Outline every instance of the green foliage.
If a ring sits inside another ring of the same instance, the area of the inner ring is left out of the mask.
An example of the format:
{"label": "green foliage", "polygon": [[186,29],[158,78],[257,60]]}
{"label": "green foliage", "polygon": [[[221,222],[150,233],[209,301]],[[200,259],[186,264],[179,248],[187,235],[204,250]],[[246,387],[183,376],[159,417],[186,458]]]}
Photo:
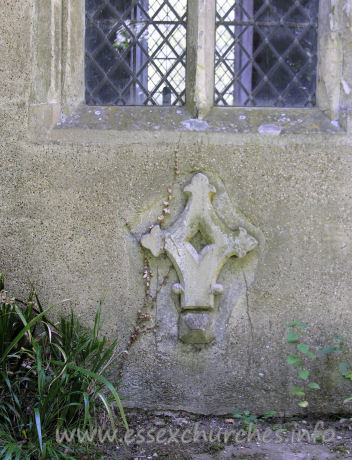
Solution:
{"label": "green foliage", "polygon": [[272,410],[259,417],[261,420],[266,420],[270,418],[275,417],[277,415],[277,411],[273,410]]}
{"label": "green foliage", "polygon": [[308,387],[312,389],[316,389],[319,390],[320,388],[319,384],[318,384],[315,382],[310,382],[309,384],[308,382]]}
{"label": "green foliage", "polygon": [[308,380],[307,379],[309,375],[309,371],[307,370],[300,370],[298,373],[299,377],[304,380]]}
{"label": "green foliage", "polygon": [[[344,379],[352,382],[352,363],[348,364],[344,362],[340,362],[339,364],[339,368],[340,372]],[[344,399],[343,403],[351,402],[352,400],[352,395],[350,395],[350,396]]]}
{"label": "green foliage", "polygon": [[339,342],[338,345],[332,345],[328,346],[317,352],[317,355],[322,355],[338,351],[344,351],[344,338],[340,335],[334,335],[333,339]]}
{"label": "green foliage", "polygon": [[242,412],[241,413],[238,409],[232,411],[232,416],[241,420],[242,422],[242,428],[247,432],[248,432],[251,425],[252,425],[253,430],[256,426],[256,422],[257,423],[261,420],[266,420],[277,415],[276,411],[272,410],[263,415],[258,417],[250,412],[249,410]]}
{"label": "green foliage", "polygon": [[[293,328],[306,328],[310,326],[306,323],[303,323],[299,321],[295,321],[286,325],[286,327]],[[305,335],[301,330],[299,334],[300,335]]]}
{"label": "green foliage", "polygon": [[113,43],[113,47],[117,49],[119,51],[124,51],[128,49],[130,45],[130,40],[129,36],[125,31],[121,31],[120,34],[117,35],[117,37]]}
{"label": "green foliage", "polygon": [[251,423],[254,427],[257,422],[258,422],[258,418],[248,410],[247,410],[242,413],[238,410],[237,409],[232,411],[232,417],[241,419],[242,423],[242,428],[246,431],[250,430],[249,429]]}
{"label": "green foliage", "polygon": [[288,355],[286,359],[286,361],[288,365],[292,365],[300,367],[303,366],[304,363],[302,361],[299,357],[291,355]]}
{"label": "green foliage", "polygon": [[313,381],[309,381],[310,371],[306,368],[312,360],[316,359],[317,355],[321,355],[335,350],[336,347],[328,347],[314,353],[310,350],[310,346],[306,343],[302,343],[303,338],[307,336],[306,329],[310,326],[306,323],[303,323],[299,321],[295,321],[285,325],[289,328],[286,337],[286,342],[293,348],[295,348],[295,354],[287,354],[286,361],[288,365],[297,367],[297,376],[299,381],[303,381],[300,386],[296,386],[291,389],[291,394],[299,398],[298,405],[301,407],[306,408],[309,404],[306,398],[307,391],[312,390],[320,390],[320,385]]}
{"label": "green foliage", "polygon": [[[127,50],[130,46],[133,40],[133,35],[137,35],[140,32],[142,24],[138,24],[136,21],[125,20],[123,25],[117,28],[116,33],[115,39],[113,45],[118,51],[122,52]],[[139,37],[140,41],[143,37]]]}
{"label": "green foliage", "polygon": [[[23,303],[8,297],[3,285],[3,276],[0,277],[0,353],[0,458],[14,459],[21,458],[74,458],[71,447],[57,444],[55,440],[56,430],[78,428],[82,430],[93,425],[97,411],[101,409],[101,401],[110,419],[113,429],[115,425],[112,405],[113,401],[118,406],[123,424],[128,427],[119,396],[112,384],[102,376],[103,371],[110,365],[116,353],[116,341],[110,344],[105,337],[99,338],[101,326],[101,304],[99,305],[92,330],[82,327],[72,312],[68,319],[63,318],[57,327],[45,317],[55,304],[44,310],[34,292],[30,296],[28,302]],[[105,393],[108,389],[111,395],[108,399]]]}
{"label": "green foliage", "polygon": [[[344,337],[340,335],[334,335],[333,339],[338,343],[336,344],[327,346],[316,352],[315,354],[310,351],[308,344],[301,343],[302,337],[307,335],[304,329],[308,328],[308,324],[297,321],[285,325],[290,329],[286,336],[286,342],[291,345],[295,345],[296,349],[301,355],[297,355],[289,354],[286,359],[287,364],[299,367],[307,367],[307,361],[317,357],[336,352],[341,352],[345,351]],[[298,377],[304,381],[304,389],[300,386],[295,386],[290,392],[302,400],[297,403],[301,407],[307,407],[309,403],[305,398],[307,389],[318,390],[321,388],[317,382],[308,382],[308,378],[310,374],[309,369],[298,369]],[[352,363],[348,364],[344,362],[339,362],[339,370],[344,379],[352,382]],[[350,396],[344,399],[342,403],[347,403],[352,401],[352,394]]]}
{"label": "green foliage", "polygon": [[301,387],[293,387],[292,392],[293,395],[300,397],[304,397],[305,395],[304,391],[303,390]]}

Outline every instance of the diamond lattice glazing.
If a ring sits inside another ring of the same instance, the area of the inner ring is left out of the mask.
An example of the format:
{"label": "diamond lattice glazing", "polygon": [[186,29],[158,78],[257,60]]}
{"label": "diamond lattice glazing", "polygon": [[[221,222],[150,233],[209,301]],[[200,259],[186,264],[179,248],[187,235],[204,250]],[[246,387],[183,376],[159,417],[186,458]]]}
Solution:
{"label": "diamond lattice glazing", "polygon": [[315,105],[317,48],[317,30],[318,0],[217,0],[216,7],[215,99],[215,105],[232,106],[236,105],[245,106],[309,107]]}
{"label": "diamond lattice glazing", "polygon": [[86,0],[86,53],[85,57],[86,101],[87,105],[183,105],[185,101],[186,20],[186,12],[187,0]]}

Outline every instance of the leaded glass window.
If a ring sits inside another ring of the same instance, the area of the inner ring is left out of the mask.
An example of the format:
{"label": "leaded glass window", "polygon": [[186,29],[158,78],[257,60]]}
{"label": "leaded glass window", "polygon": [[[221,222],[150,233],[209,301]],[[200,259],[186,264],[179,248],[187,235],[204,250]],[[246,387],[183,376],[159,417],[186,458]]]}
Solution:
{"label": "leaded glass window", "polygon": [[315,105],[317,50],[317,34],[318,0],[216,0],[216,40],[215,63],[215,105],[232,106],[268,106],[291,107],[309,107]]}
{"label": "leaded glass window", "polygon": [[185,101],[186,21],[187,0],[86,0],[86,52],[85,57],[86,103],[90,105],[183,105]]}
{"label": "leaded glass window", "polygon": [[[317,34],[318,0],[188,0],[188,6],[199,5],[187,12],[187,0],[86,0],[86,59],[85,66],[86,88],[86,103],[90,105],[180,105],[197,98],[205,84],[209,85],[206,106],[213,105],[210,98],[214,97],[214,106],[249,106],[310,107],[315,105],[317,50]],[[190,77],[186,91],[186,34],[187,22],[191,31],[197,29],[197,34],[191,34],[188,44],[192,50],[201,48],[202,32],[211,37],[215,33],[215,51],[212,38],[204,48],[215,58],[215,63],[209,59],[209,65],[205,66],[193,56],[194,52],[188,54],[188,68],[195,74],[202,66],[205,77]],[[217,20],[200,21],[211,9]],[[199,23],[206,24],[205,30],[199,28]],[[203,98],[198,98],[195,104],[203,103]]]}

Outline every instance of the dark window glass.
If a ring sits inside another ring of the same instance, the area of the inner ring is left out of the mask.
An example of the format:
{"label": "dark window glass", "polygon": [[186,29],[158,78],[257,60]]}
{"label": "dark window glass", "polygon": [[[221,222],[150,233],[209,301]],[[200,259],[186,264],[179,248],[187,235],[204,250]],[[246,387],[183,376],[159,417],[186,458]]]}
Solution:
{"label": "dark window glass", "polygon": [[186,10],[187,0],[86,0],[85,72],[86,86],[86,104],[91,105],[183,105],[185,101],[185,66],[186,44]]}
{"label": "dark window glass", "polygon": [[215,75],[215,104],[227,106],[267,106],[290,107],[310,107],[315,105],[317,51],[317,30],[318,0],[217,0]]}

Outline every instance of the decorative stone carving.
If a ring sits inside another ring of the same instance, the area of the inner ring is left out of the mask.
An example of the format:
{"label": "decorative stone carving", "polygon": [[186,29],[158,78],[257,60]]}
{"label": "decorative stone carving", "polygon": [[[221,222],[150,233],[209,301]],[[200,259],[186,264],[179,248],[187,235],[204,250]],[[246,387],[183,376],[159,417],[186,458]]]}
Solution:
{"label": "decorative stone carving", "polygon": [[208,179],[203,173],[197,173],[192,179],[191,183],[184,188],[184,192],[189,196],[185,209],[177,220],[168,229],[163,230],[158,226],[154,226],[150,232],[142,236],[140,243],[156,257],[165,251],[175,267],[180,282],[173,284],[173,293],[180,296],[179,339],[186,343],[210,343],[214,338],[214,313],[215,307],[214,296],[223,293],[223,286],[217,283],[218,275],[226,262],[232,255],[241,258],[254,249],[258,244],[257,240],[241,227],[234,231],[228,228],[215,212],[211,200],[216,191],[215,187],[210,184]]}

